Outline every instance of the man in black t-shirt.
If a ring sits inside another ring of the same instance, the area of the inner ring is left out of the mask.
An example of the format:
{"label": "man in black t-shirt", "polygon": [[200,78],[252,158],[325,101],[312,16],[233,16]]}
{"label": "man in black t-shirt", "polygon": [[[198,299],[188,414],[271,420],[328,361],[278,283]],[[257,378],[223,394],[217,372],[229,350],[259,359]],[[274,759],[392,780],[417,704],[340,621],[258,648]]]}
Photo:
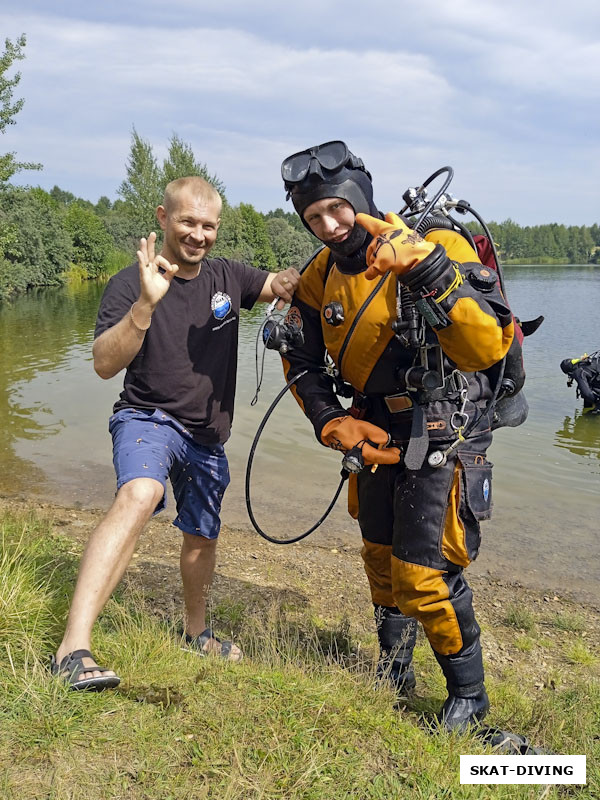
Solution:
{"label": "man in black t-shirt", "polygon": [[268,274],[237,261],[205,258],[217,238],[222,200],[211,185],[199,177],[177,179],[168,185],[156,215],[165,236],[161,254],[155,255],[155,233],[141,240],[137,263],[113,276],[106,287],[98,313],[93,350],[94,368],[100,377],[109,379],[125,368],[124,386],[109,423],[118,488],[113,505],[91,536],[82,558],[65,634],[51,665],[52,673],[65,679],[72,689],[102,689],[116,686],[120,680],[112,670],[99,668],[89,650],[93,625],[129,563],[139,535],[150,517],[164,507],[167,475],[171,481],[178,511],[174,524],[182,530],[181,571],[184,591],[186,648],[202,653],[212,652],[237,662],[243,654],[232,642],[221,642],[205,624],[206,598],[214,572],[221,500],[230,478],[223,446],[229,436],[233,413],[240,309],[281,298],[279,306],[290,300],[300,277],[295,268]]}

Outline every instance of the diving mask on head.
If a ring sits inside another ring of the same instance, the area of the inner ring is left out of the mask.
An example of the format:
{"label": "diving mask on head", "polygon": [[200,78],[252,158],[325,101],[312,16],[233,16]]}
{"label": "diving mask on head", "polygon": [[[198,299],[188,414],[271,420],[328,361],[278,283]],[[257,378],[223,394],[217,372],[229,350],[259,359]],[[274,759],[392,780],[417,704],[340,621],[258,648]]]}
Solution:
{"label": "diving mask on head", "polygon": [[[303,150],[288,157],[282,162],[281,173],[287,193],[286,199],[291,199],[305,227],[311,230],[304,218],[304,212],[313,203],[326,198],[334,197],[346,200],[352,207],[355,213],[366,213],[377,217],[381,216],[374,205],[371,178],[362,161],[351,152],[343,141],[335,140]],[[357,263],[347,264],[353,270],[365,267],[364,258],[370,235],[360,225],[355,225],[349,237],[342,242],[324,241],[338,259],[338,263],[349,260]]]}
{"label": "diving mask on head", "polygon": [[361,159],[352,154],[344,142],[335,140],[295,153],[284,160],[281,167],[281,175],[288,193],[286,200],[292,195],[293,187],[304,180],[310,174],[314,174],[324,181],[323,169],[329,172],[336,172],[346,165],[352,169],[361,169],[371,178]]}

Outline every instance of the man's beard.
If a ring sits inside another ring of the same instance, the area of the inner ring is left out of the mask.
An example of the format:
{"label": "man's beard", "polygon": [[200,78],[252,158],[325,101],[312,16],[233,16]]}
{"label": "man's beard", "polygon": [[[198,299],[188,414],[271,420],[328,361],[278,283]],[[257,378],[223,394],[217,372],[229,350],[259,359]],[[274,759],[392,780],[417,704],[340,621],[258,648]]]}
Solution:
{"label": "man's beard", "polygon": [[210,249],[210,246],[206,246],[200,248],[202,252],[192,260],[186,257],[184,244],[177,240],[177,245],[176,249],[172,247],[169,248],[176,257],[175,262],[181,268],[197,268],[198,266],[205,257]]}

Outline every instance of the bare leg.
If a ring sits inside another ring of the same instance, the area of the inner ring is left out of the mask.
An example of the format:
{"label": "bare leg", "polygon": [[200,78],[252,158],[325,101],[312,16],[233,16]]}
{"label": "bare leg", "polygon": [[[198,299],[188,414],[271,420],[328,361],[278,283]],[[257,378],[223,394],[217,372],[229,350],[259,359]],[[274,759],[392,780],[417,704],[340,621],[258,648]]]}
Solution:
{"label": "bare leg", "polygon": [[[96,620],[113,591],[121,579],[130,561],[141,531],[150,518],[163,493],[163,486],[154,479],[139,478],[126,483],[118,492],[112,506],[104,518],[91,534],[80,563],[79,572],[64,637],[55,655],[58,663],[65,655],[78,649],[91,649],[91,631]],[[102,673],[93,670],[93,660],[89,660],[90,672],[80,673],[78,679],[97,677]]]}
{"label": "bare leg", "polygon": [[[186,616],[185,627],[186,633],[193,637],[200,634],[207,628],[206,621],[206,600],[213,578],[216,560],[216,552],[217,540],[189,534],[184,532],[180,560],[180,566],[183,585]],[[236,645],[232,645],[230,656],[231,660],[240,660],[242,653]],[[215,641],[215,648],[219,647]]]}

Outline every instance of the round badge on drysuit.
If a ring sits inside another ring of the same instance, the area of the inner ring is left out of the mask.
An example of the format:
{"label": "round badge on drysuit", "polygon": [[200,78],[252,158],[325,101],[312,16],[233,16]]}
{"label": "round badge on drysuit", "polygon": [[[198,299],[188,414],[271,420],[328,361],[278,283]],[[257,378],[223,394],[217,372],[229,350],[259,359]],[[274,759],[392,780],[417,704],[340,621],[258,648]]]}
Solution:
{"label": "round badge on drysuit", "polygon": [[332,301],[326,305],[323,310],[323,316],[327,324],[336,327],[342,324],[345,320],[344,309],[341,303],[337,301]]}
{"label": "round badge on drysuit", "polygon": [[486,478],[483,482],[482,488],[482,492],[484,500],[487,503],[489,499],[490,493],[490,483],[488,478]]}
{"label": "round badge on drysuit", "polygon": [[232,308],[231,299],[228,294],[221,292],[216,292],[211,299],[211,307],[213,315],[216,319],[221,320],[225,318]]}

